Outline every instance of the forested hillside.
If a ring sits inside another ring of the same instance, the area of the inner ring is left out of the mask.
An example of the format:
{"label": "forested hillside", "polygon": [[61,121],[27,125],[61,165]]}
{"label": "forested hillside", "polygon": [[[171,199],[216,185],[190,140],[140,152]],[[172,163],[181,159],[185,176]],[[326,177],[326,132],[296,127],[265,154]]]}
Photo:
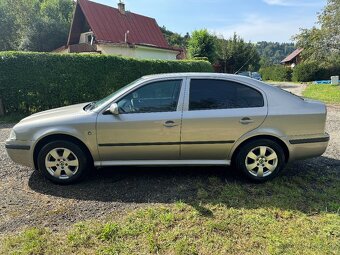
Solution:
{"label": "forested hillside", "polygon": [[293,43],[287,43],[271,42],[261,41],[256,44],[256,47],[259,54],[261,58],[260,62],[261,66],[268,66],[274,64],[278,64],[289,54],[295,50],[295,47]]}

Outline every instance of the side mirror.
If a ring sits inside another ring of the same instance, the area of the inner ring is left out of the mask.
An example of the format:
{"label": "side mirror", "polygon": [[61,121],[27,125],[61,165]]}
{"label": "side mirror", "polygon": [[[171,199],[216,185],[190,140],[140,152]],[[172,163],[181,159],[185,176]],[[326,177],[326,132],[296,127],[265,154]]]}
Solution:
{"label": "side mirror", "polygon": [[119,108],[117,103],[112,103],[109,109],[109,112],[114,115],[119,115]]}

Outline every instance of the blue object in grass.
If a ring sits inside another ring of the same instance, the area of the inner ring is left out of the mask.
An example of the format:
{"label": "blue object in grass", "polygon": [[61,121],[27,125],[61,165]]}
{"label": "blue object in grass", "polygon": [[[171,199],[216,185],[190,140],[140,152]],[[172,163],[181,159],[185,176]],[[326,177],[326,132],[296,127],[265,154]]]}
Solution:
{"label": "blue object in grass", "polygon": [[321,80],[319,81],[314,81],[313,84],[331,84],[331,80]]}

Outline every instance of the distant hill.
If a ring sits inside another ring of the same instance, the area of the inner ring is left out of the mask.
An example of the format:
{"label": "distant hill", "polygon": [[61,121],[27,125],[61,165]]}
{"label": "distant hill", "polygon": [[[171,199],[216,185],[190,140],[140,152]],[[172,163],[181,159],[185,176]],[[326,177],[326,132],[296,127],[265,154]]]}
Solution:
{"label": "distant hill", "polygon": [[259,54],[261,58],[261,66],[266,66],[274,64],[279,64],[285,57],[296,49],[295,45],[292,43],[287,43],[271,42],[261,41],[256,44],[256,47]]}
{"label": "distant hill", "polygon": [[180,34],[169,30],[164,26],[160,27],[160,28],[163,34],[170,46],[174,47],[185,48],[183,49],[187,48],[187,43],[190,37],[189,33],[185,33],[187,34],[183,36]]}

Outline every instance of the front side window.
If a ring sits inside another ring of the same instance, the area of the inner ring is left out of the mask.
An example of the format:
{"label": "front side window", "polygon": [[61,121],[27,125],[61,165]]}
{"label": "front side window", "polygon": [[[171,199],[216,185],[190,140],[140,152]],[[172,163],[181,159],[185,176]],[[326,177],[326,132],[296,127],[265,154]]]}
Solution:
{"label": "front side window", "polygon": [[260,107],[264,106],[264,100],[262,94],[256,90],[250,87],[236,82],[223,80],[201,79],[192,79],[190,85],[189,106],[189,110],[201,110],[222,109],[245,108],[256,107]]}
{"label": "front side window", "polygon": [[171,80],[165,81],[154,82],[137,89],[130,93],[118,102],[118,106],[121,113],[139,113],[162,112],[167,112],[176,111],[181,87],[182,80]]}

